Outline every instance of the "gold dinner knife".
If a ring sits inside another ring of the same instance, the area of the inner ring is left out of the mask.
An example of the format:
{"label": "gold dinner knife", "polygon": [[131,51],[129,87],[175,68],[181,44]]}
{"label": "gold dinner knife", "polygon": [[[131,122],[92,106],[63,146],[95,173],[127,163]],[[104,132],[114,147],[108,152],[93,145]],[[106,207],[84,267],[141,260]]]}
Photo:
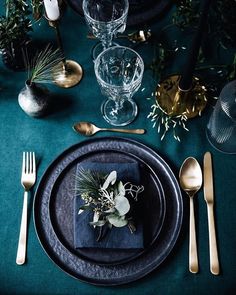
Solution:
{"label": "gold dinner knife", "polygon": [[215,227],[214,216],[214,200],[213,181],[212,162],[212,158],[210,152],[206,152],[204,156],[204,197],[207,204],[208,219],[209,239],[210,262],[210,268],[211,272],[215,275],[218,275],[220,270],[219,269],[219,264],[217,246]]}

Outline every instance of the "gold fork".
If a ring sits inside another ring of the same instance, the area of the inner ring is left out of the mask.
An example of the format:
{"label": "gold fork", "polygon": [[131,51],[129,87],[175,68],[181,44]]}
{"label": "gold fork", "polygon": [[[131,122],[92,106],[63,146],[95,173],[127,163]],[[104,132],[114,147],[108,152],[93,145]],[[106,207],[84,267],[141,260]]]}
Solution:
{"label": "gold fork", "polygon": [[33,152],[23,152],[22,172],[21,179],[21,183],[24,188],[24,194],[23,207],[21,221],[19,238],[17,254],[16,261],[17,264],[20,265],[24,264],[26,256],[26,252],[27,232],[27,217],[28,197],[28,193],[29,191],[35,183],[36,179],[36,168],[35,153]]}

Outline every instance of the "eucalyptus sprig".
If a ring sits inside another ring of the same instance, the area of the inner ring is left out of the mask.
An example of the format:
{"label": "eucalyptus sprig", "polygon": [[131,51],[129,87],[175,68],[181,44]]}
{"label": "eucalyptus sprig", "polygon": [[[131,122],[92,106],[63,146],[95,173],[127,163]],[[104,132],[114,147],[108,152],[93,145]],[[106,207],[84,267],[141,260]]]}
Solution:
{"label": "eucalyptus sprig", "polygon": [[84,202],[83,206],[80,207],[78,214],[82,213],[86,210],[91,210],[93,213],[93,219],[89,225],[101,227],[107,224],[111,228],[112,226],[121,227],[132,224],[132,231],[135,230],[134,226],[130,219],[127,215],[130,210],[130,204],[127,197],[128,195],[136,201],[138,200],[138,195],[144,190],[144,186],[138,186],[128,182],[125,184],[117,180],[117,172],[113,171],[107,175],[89,170],[80,169],[76,176],[76,192]]}
{"label": "eucalyptus sprig", "polygon": [[59,49],[54,49],[49,45],[47,45],[44,50],[40,51],[32,60],[30,60],[27,53],[26,52],[25,59],[26,67],[28,70],[28,80],[30,84],[34,82],[37,83],[53,83],[53,77],[59,75],[61,71],[61,67],[60,62],[62,62],[63,58],[63,57]]}

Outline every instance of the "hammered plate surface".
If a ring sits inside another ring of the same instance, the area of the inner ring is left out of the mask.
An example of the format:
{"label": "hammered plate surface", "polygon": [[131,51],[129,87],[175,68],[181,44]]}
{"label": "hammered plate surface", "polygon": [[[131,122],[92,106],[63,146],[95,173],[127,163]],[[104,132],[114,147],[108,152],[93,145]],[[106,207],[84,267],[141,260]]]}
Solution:
{"label": "hammered plate surface", "polygon": [[[175,243],[179,233],[182,221],[182,199],[179,187],[176,179],[172,171],[163,159],[151,149],[136,141],[123,138],[106,137],[85,141],[70,148],[61,154],[47,169],[40,182],[35,195],[34,204],[34,219],[36,231],[40,242],[42,246],[48,255],[62,270],[76,278],[93,284],[110,286],[123,284],[134,281],[144,276],[156,268],[168,255],[172,249]],[[107,159],[108,154],[113,156],[117,154],[123,157],[125,162],[127,159],[141,162],[154,178],[153,184],[155,181],[155,173],[160,180],[161,186],[157,186],[159,190],[164,190],[165,202],[162,204],[162,194],[158,195],[156,206],[154,202],[154,208],[158,209],[159,204],[165,207],[158,213],[165,214],[158,219],[154,214],[150,214],[160,224],[156,227],[154,226],[149,236],[148,244],[145,250],[140,253],[123,253],[119,261],[118,256],[113,253],[114,257],[112,263],[109,263],[109,257],[103,253],[98,253],[98,257],[82,251],[75,251],[71,245],[72,241],[70,237],[73,236],[73,227],[64,228],[61,217],[64,217],[64,225],[71,224],[69,210],[64,208],[68,207],[59,205],[70,203],[58,201],[62,200],[58,195],[60,184],[64,182],[64,186],[68,183],[67,191],[70,191],[70,182],[65,181],[67,175],[69,171],[73,171],[74,163],[87,160],[94,157],[102,160]],[[57,193],[51,194],[54,189]]]}

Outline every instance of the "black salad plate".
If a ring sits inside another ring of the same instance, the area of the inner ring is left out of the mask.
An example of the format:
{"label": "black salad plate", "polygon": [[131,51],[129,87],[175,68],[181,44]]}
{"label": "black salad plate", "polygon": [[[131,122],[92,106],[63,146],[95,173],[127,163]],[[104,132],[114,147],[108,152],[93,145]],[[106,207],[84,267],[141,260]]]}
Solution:
{"label": "black salad plate", "polygon": [[[164,192],[160,182],[154,171],[143,161],[139,158],[126,152],[122,152],[117,150],[104,150],[102,149],[95,152],[87,152],[86,155],[77,158],[64,168],[60,175],[53,184],[49,201],[49,211],[50,221],[55,233],[60,241],[69,251],[74,253],[78,256],[95,263],[112,265],[124,263],[134,259],[146,251],[157,238],[161,230],[164,221],[165,211],[165,201]],[[134,162],[138,163],[140,171],[141,183],[145,188],[145,192],[140,196],[139,205],[139,217],[143,227],[144,249],[104,249],[95,248],[87,249],[82,248],[78,249],[74,249],[73,223],[74,209],[74,204],[73,200],[75,197],[74,186],[75,188],[75,177],[77,164],[84,162],[120,163],[130,163]],[[45,190],[47,185],[42,188]]]}
{"label": "black salad plate", "polygon": [[[163,159],[151,149],[136,141],[124,138],[111,137],[88,140],[73,146],[65,151],[53,161],[44,174],[38,186],[34,200],[34,219],[36,231],[41,244],[48,255],[57,265],[68,274],[76,278],[93,284],[110,286],[128,283],[136,280],[146,275],[160,265],[171,251],[177,239],[182,222],[182,200],[180,190],[176,179],[172,171]],[[145,190],[143,205],[143,215],[144,249],[74,249],[73,215],[74,185],[74,177],[77,164],[84,162],[98,162],[109,163],[135,162],[139,164],[141,177]]]}
{"label": "black salad plate", "polygon": [[[129,0],[129,11],[128,15],[127,24],[128,26],[132,26],[140,24],[147,22],[164,13],[170,6],[172,2],[171,0]],[[81,15],[83,15],[82,4],[83,0],[67,0],[68,3],[72,8],[74,10]]]}

